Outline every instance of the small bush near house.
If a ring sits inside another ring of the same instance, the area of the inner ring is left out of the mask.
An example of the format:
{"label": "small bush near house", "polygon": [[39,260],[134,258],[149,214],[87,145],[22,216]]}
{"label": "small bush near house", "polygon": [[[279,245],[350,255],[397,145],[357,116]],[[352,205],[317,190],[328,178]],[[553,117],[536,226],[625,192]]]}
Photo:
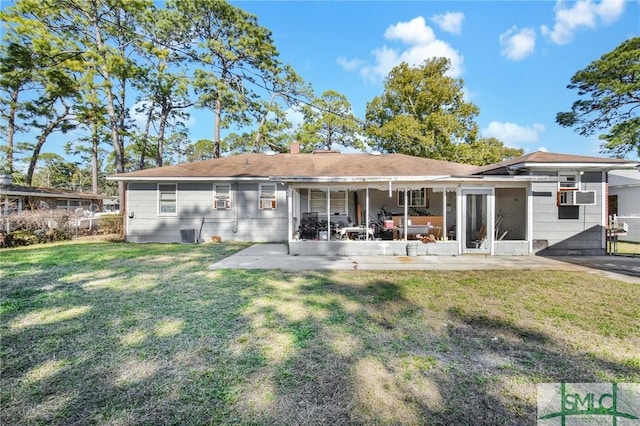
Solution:
{"label": "small bush near house", "polygon": [[113,214],[111,215],[107,215],[100,217],[99,224],[99,228],[102,233],[107,234],[116,234],[123,237],[123,230],[124,216],[121,214]]}

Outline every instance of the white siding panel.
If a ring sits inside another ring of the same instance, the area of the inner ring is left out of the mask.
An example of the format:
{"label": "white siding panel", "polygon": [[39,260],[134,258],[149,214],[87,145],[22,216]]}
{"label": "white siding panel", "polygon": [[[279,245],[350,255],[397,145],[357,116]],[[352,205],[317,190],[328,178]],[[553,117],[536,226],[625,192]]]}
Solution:
{"label": "white siding panel", "polygon": [[286,187],[279,184],[277,191],[277,210],[260,210],[258,204],[258,182],[232,183],[231,210],[213,210],[213,182],[178,183],[178,217],[158,217],[157,212],[157,185],[153,183],[129,183],[129,213],[133,215],[129,220],[127,240],[134,242],[181,242],[181,229],[195,229],[202,241],[209,241],[212,236],[218,236],[224,240],[265,242],[270,241],[285,241],[287,237],[287,220]]}

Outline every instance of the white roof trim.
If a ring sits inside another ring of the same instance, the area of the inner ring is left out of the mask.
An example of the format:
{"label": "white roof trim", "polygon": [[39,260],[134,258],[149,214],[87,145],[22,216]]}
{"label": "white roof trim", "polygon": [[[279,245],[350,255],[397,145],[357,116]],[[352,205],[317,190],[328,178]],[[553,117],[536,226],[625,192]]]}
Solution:
{"label": "white roof trim", "polygon": [[267,177],[214,177],[216,176],[208,177],[170,177],[166,176],[158,177],[119,177],[118,175],[108,176],[106,180],[134,182],[193,182],[236,181],[268,181],[271,179]]}
{"label": "white roof trim", "polygon": [[391,182],[420,182],[434,180],[438,180],[450,177],[447,175],[439,175],[437,176],[360,176],[352,177],[348,176],[338,177],[318,176],[314,177],[300,176],[274,176],[270,177],[270,180],[282,182],[286,182],[325,183],[346,183]]}
{"label": "white roof trim", "polygon": [[571,163],[550,163],[528,162],[518,163],[504,167],[515,169],[527,168],[534,169],[552,170],[565,169],[573,170],[590,169],[596,169],[600,170],[607,169],[628,169],[633,167],[637,167],[640,163],[635,162],[623,163],[607,163],[593,162]]}

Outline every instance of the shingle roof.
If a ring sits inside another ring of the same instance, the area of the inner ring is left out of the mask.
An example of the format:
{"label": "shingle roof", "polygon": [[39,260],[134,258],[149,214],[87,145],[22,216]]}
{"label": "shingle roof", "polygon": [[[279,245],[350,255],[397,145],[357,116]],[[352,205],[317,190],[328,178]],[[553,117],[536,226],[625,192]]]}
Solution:
{"label": "shingle roof", "polygon": [[539,151],[526,155],[481,167],[476,170],[474,174],[491,174],[507,167],[523,164],[596,164],[603,166],[610,165],[627,165],[631,167],[637,165],[637,162],[629,160],[577,155],[563,154]]}
{"label": "shingle roof", "polygon": [[255,154],[241,154],[215,159],[142,170],[110,176],[111,179],[128,181],[162,179],[252,178],[269,178],[276,177],[284,179],[342,178],[407,177],[464,176],[506,174],[506,167],[524,164],[548,164],[557,163],[591,164],[601,167],[621,165],[634,166],[638,163],[626,160],[552,153],[546,152],[536,152],[483,167],[398,154],[389,154],[375,155],[364,153],[345,154],[324,152],[309,154],[279,154],[275,155]]}
{"label": "shingle roof", "polygon": [[103,199],[108,196],[91,193],[85,193],[55,188],[31,187],[12,184],[5,185],[0,183],[0,195],[29,196],[40,197],[57,198],[80,199]]}
{"label": "shingle roof", "polygon": [[275,155],[255,154],[243,154],[220,158],[138,171],[115,175],[110,178],[117,180],[130,180],[156,178],[208,178],[225,177],[230,178],[253,177],[288,177],[293,178],[338,177],[437,176],[449,176],[468,175],[477,170],[477,166],[430,159],[399,154],[389,154],[377,155],[365,154],[315,153],[313,154],[279,154]]}

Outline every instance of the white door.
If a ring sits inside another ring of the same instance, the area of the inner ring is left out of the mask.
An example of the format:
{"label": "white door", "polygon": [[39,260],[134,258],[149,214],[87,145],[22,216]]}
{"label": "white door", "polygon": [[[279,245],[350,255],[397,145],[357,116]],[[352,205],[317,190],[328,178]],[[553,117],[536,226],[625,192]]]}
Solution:
{"label": "white door", "polygon": [[462,239],[463,253],[482,253],[486,254],[490,253],[493,241],[492,236],[493,221],[491,221],[493,208],[493,193],[492,189],[464,189],[462,192]]}

